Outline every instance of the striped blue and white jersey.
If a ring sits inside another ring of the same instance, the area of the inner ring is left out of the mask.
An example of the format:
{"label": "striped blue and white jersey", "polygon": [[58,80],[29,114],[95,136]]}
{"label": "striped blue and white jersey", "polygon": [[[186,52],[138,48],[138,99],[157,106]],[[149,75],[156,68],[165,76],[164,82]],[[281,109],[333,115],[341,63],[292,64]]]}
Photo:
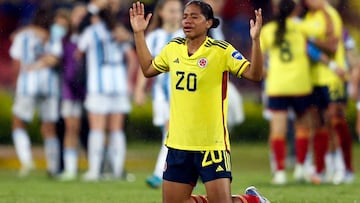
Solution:
{"label": "striped blue and white jersey", "polygon": [[126,51],[131,48],[130,43],[119,43],[115,42],[111,34],[111,31],[108,30],[103,22],[100,22],[87,27],[79,39],[78,46],[79,50],[86,54],[87,82],[87,94],[111,94],[113,95],[128,94],[128,90],[127,73],[125,59]]}
{"label": "striped blue and white jersey", "polygon": [[[153,57],[157,56],[160,53],[164,46],[174,38],[179,37],[184,37],[184,34],[182,29],[180,29],[173,33],[169,33],[166,31],[160,28],[157,29],[147,34],[146,38],[146,42]],[[164,100],[169,101],[170,91],[170,78],[168,73],[164,73],[166,74],[160,74],[155,77],[155,80],[153,86],[153,90],[152,94],[153,96],[153,100]]]}
{"label": "striped blue and white jersey", "polygon": [[44,67],[38,68],[34,70],[29,70],[29,66],[34,63],[42,56],[46,54],[50,54],[59,57],[62,55],[61,41],[53,42],[51,41],[43,42],[34,29],[28,28],[16,34],[13,42],[10,48],[10,55],[12,59],[20,61],[20,67],[19,74],[17,79],[16,94],[23,96],[59,96],[59,76],[57,71],[52,68],[48,67]]}

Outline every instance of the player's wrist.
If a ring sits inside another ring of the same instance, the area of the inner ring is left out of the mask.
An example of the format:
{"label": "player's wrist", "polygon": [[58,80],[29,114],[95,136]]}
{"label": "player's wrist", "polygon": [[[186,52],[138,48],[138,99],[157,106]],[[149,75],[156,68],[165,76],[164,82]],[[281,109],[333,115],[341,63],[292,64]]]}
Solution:
{"label": "player's wrist", "polygon": [[135,38],[138,37],[145,36],[145,30],[139,30],[137,31],[133,31],[134,36]]}

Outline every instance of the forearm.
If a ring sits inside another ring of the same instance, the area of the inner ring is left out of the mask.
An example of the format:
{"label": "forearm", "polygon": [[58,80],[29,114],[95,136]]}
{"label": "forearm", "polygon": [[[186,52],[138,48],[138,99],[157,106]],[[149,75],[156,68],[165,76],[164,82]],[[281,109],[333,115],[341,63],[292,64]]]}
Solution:
{"label": "forearm", "polygon": [[53,67],[56,65],[57,65],[58,61],[59,61],[57,57],[50,55],[46,55],[42,57],[36,62],[36,68]]}
{"label": "forearm", "polygon": [[13,67],[16,71],[17,74],[19,72],[21,68],[21,64],[20,60],[12,60],[12,65]]}
{"label": "forearm", "polygon": [[332,55],[336,53],[338,46],[338,42],[340,41],[336,38],[332,38],[325,41],[317,40],[313,40],[314,45],[318,47],[325,52]]}
{"label": "forearm", "polygon": [[135,78],[136,76],[139,65],[137,60],[137,56],[134,49],[131,49],[126,52],[127,63],[128,71],[128,78]]}
{"label": "forearm", "polygon": [[263,75],[263,57],[262,52],[260,46],[260,40],[258,39],[254,39],[252,40],[251,59],[251,64],[247,71],[246,70],[246,75],[245,77],[251,80],[258,81],[259,81],[262,79]]}

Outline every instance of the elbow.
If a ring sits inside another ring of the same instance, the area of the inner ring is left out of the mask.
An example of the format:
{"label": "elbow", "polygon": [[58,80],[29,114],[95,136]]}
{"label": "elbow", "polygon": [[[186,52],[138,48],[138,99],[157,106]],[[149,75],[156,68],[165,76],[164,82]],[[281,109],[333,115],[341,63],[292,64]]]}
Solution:
{"label": "elbow", "polygon": [[150,78],[154,76],[148,73],[143,73],[143,74],[145,78]]}
{"label": "elbow", "polygon": [[149,70],[142,69],[143,74],[145,78],[150,78],[155,76],[156,74],[153,73],[155,72],[152,72]]}
{"label": "elbow", "polygon": [[245,76],[243,77],[249,80],[254,82],[258,82],[262,81],[263,77],[262,73],[254,73],[252,74],[246,74],[242,75]]}
{"label": "elbow", "polygon": [[252,81],[258,82],[262,81],[263,77],[262,74],[255,74],[254,76],[253,74]]}
{"label": "elbow", "polygon": [[248,79],[255,82],[260,82],[263,78],[263,69],[262,65],[254,64],[256,65],[250,66],[249,66],[247,70],[249,71],[245,72],[245,75],[244,76]]}

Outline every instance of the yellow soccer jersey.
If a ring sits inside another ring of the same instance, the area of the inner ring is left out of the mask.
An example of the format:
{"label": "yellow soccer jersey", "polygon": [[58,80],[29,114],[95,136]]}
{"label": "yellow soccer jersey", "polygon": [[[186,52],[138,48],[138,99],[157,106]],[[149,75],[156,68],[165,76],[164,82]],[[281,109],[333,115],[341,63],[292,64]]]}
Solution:
{"label": "yellow soccer jersey", "polygon": [[261,40],[261,47],[264,53],[267,54],[268,61],[268,65],[265,89],[266,94],[270,96],[301,96],[310,94],[312,90],[312,85],[310,71],[310,65],[306,50],[306,38],[299,26],[300,20],[293,18],[288,18],[286,21],[286,32],[284,36],[284,42],[279,46],[275,44],[275,40],[277,27],[277,23],[273,21],[265,25],[263,28],[260,36]]}
{"label": "yellow soccer jersey", "polygon": [[224,41],[220,41],[207,38],[198,50],[192,55],[188,57],[188,47],[184,38],[176,38],[167,45],[158,56],[154,58],[153,65],[159,72],[169,72],[171,79],[170,114],[168,135],[166,141],[166,145],[171,148],[194,151],[211,150],[230,150],[228,130],[226,126],[228,105],[227,100],[227,85],[229,72],[239,77],[250,63],[231,45]]}
{"label": "yellow soccer jersey", "polygon": [[339,14],[333,6],[327,5],[326,7],[326,11],[329,15],[332,21],[334,28],[334,33],[335,37],[339,39],[338,46],[334,58],[336,62],[340,67],[345,68],[346,68],[346,60],[344,43],[343,34],[343,25],[342,20]]}
{"label": "yellow soccer jersey", "polygon": [[[334,29],[334,34],[339,40],[337,49],[334,57],[333,58],[338,65],[338,66],[342,68],[347,69],[345,48],[344,44],[343,31],[343,25],[342,20],[339,14],[333,6],[327,5],[326,7],[326,11],[329,15],[333,23]],[[328,85],[330,92],[330,97],[332,101],[336,101],[337,100],[345,97],[346,92],[344,91],[345,89],[344,85],[345,85],[341,78],[333,72],[333,76],[329,81]]]}
{"label": "yellow soccer jersey", "polygon": [[[327,5],[324,10],[319,10],[314,12],[310,12],[306,14],[304,22],[302,28],[305,33],[312,39],[326,40],[329,34],[329,32],[333,32],[335,37],[336,37],[340,40],[339,42],[337,51],[334,57],[331,57],[336,61],[338,65],[345,68],[345,53],[343,41],[342,36],[342,23],[340,18],[336,10],[329,5]],[[312,77],[314,85],[321,86],[329,85],[329,84],[338,79],[337,75],[325,64],[318,62],[313,65],[312,70]],[[334,31],[328,31],[332,29]]]}

